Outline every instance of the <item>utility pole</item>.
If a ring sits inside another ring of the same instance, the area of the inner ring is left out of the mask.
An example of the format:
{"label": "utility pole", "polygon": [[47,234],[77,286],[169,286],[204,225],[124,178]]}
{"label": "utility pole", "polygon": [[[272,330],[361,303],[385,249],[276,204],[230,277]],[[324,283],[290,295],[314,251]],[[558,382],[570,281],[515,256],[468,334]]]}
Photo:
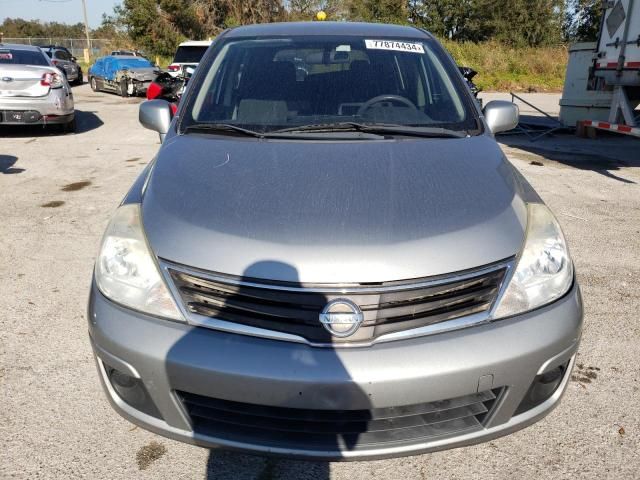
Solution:
{"label": "utility pole", "polygon": [[86,0],[82,0],[83,11],[85,30],[87,44],[87,48],[84,51],[85,62],[88,63],[90,62],[90,56],[91,46],[90,33],[89,29],[87,13],[86,4]]}

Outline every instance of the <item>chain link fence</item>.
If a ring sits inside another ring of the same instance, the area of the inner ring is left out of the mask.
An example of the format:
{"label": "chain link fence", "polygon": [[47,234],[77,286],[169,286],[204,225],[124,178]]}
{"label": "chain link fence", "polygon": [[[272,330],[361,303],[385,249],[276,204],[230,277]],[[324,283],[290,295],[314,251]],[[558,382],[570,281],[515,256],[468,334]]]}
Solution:
{"label": "chain link fence", "polygon": [[92,58],[108,54],[119,46],[114,41],[107,39],[90,39],[88,45],[86,39],[77,39],[53,37],[44,37],[38,38],[34,37],[16,38],[2,37],[3,43],[7,43],[22,44],[40,46],[53,45],[65,47],[71,51],[73,55],[80,59],[84,57],[84,52],[86,48]]}

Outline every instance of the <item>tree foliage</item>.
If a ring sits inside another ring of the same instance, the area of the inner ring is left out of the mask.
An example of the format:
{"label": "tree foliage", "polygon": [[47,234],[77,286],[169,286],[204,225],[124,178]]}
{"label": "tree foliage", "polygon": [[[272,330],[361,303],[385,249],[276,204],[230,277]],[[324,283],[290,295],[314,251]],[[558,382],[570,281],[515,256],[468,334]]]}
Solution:
{"label": "tree foliage", "polygon": [[351,0],[348,11],[350,19],[360,21],[390,23],[406,23],[408,18],[408,3],[403,0]]}
{"label": "tree foliage", "polygon": [[57,22],[47,22],[43,23],[35,20],[26,20],[18,18],[16,19],[6,18],[0,25],[0,30],[5,38],[22,38],[26,37],[39,38],[55,37],[74,38],[84,38],[85,33],[83,24],[79,23],[70,25]]}
{"label": "tree foliage", "polygon": [[408,9],[410,22],[442,38],[465,41],[479,41],[488,38],[488,32],[484,24],[485,14],[481,10],[478,0],[442,0],[438,1],[420,0],[410,0]]}
{"label": "tree foliage", "polygon": [[[345,20],[411,24],[430,31],[440,38],[461,41],[481,42],[495,40],[513,47],[551,45],[566,40],[594,38],[598,30],[601,16],[600,0],[124,0],[116,7],[113,15],[104,17],[102,24],[93,34],[102,38],[127,38],[135,46],[153,54],[172,55],[177,43],[185,39],[203,39],[213,37],[225,28],[247,24],[289,20],[313,20],[317,11],[324,10],[330,20]],[[7,19],[0,27],[6,36],[50,36],[83,37],[82,24],[68,25]]]}
{"label": "tree foliage", "polygon": [[535,46],[546,45],[560,42],[562,38],[561,32],[562,20],[562,0],[478,0],[481,9],[486,12],[486,17],[483,22],[487,29],[488,36],[499,41],[515,46]]}
{"label": "tree foliage", "polygon": [[563,28],[563,33],[566,40],[573,41],[596,41],[602,20],[603,10],[601,0],[567,0],[566,4]]}

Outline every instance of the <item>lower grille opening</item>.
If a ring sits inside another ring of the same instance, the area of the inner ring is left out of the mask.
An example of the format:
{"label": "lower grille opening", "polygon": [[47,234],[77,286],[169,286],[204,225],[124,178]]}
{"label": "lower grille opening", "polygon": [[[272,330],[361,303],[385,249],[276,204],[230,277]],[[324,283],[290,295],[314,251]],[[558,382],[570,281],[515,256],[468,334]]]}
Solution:
{"label": "lower grille opening", "polygon": [[495,405],[501,390],[496,389],[444,400],[414,405],[366,410],[317,410],[268,406],[222,400],[186,392],[177,392],[191,419],[194,431],[208,436],[257,445],[304,450],[336,450],[380,447],[386,444],[407,444],[423,442],[436,438],[461,434],[482,429],[484,421]]}

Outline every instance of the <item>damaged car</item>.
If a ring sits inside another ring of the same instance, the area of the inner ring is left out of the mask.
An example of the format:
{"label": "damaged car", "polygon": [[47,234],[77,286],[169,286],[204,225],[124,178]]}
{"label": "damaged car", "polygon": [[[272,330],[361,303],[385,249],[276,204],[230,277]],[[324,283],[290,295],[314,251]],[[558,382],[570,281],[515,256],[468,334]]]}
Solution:
{"label": "damaged car", "polygon": [[124,97],[145,95],[148,87],[160,72],[159,68],[148,60],[138,56],[106,56],[98,59],[90,68],[88,74],[88,80],[93,91],[107,91],[116,93]]}

